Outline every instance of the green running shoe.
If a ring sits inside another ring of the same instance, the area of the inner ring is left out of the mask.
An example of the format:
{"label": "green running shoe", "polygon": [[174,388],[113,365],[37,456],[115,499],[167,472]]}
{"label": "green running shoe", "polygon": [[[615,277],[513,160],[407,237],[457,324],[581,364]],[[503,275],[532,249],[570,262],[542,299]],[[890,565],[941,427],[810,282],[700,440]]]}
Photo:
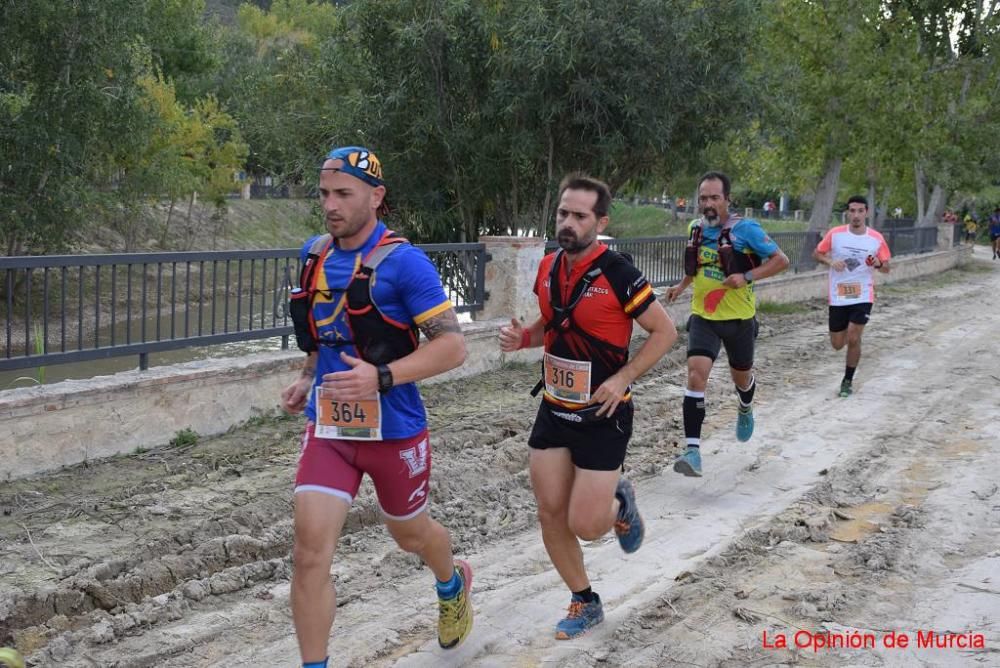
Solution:
{"label": "green running shoe", "polygon": [[455,560],[455,570],[463,583],[463,587],[454,597],[447,599],[439,598],[439,645],[446,650],[457,646],[466,639],[473,626],[473,613],[469,595],[472,582],[472,570],[468,563],[462,560]]}

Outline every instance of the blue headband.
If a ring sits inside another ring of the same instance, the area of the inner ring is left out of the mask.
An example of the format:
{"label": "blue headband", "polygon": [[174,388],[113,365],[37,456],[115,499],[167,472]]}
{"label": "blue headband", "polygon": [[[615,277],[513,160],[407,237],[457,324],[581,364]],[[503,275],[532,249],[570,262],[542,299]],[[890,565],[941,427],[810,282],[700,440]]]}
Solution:
{"label": "blue headband", "polygon": [[343,164],[337,170],[351,175],[374,187],[384,186],[381,163],[374,153],[365,148],[354,146],[333,149],[325,157],[329,160],[341,160]]}

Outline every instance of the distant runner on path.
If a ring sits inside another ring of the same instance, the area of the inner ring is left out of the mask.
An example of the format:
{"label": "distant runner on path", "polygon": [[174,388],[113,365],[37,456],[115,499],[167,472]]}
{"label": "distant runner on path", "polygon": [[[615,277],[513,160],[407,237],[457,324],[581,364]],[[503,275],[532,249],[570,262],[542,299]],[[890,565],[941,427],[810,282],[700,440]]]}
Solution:
{"label": "distant runner on path", "polygon": [[833,349],[838,351],[847,346],[845,374],[841,382],[839,397],[849,397],[853,391],[852,385],[855,372],[861,357],[861,340],[864,329],[869,320],[875,299],[874,272],[888,273],[891,254],[882,234],[866,225],[868,207],[866,197],[852,196],[848,202],[847,217],[850,224],[837,226],[828,231],[812,254],[817,261],[830,267],[828,292],[830,341]]}
{"label": "distant runner on path", "polygon": [[993,254],[993,259],[996,260],[1000,255],[1000,207],[997,207],[991,215],[989,219],[989,232]]}
{"label": "distant runner on path", "polygon": [[668,289],[666,297],[670,304],[690,285],[694,285],[688,324],[687,363],[688,373],[683,408],[686,452],[674,462],[674,471],[690,477],[702,476],[700,448],[702,425],[706,416],[705,393],[709,376],[721,348],[725,346],[739,402],[736,432],[739,441],[749,441],[754,429],[753,400],[756,387],[753,369],[755,341],[758,327],[753,282],[780,273],[789,266],[788,258],[755,220],[745,219],[730,211],[730,178],[722,172],[707,172],[699,182],[699,207],[702,217],[689,225],[689,241],[685,253],[685,276],[681,282]]}

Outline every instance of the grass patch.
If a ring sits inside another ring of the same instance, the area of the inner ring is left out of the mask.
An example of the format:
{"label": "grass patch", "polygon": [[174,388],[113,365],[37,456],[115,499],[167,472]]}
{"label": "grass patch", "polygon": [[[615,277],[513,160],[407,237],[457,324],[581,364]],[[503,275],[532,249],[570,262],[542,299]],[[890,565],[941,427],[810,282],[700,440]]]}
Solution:
{"label": "grass patch", "polygon": [[242,422],[232,426],[228,429],[227,433],[232,433],[247,429],[254,429],[262,427],[272,427],[295,420],[300,419],[301,415],[295,415],[286,413],[282,410],[277,408],[270,410],[263,410],[253,409],[254,415]]}
{"label": "grass patch", "polygon": [[951,270],[957,273],[972,274],[982,274],[994,272],[994,267],[991,265],[984,262],[970,261],[959,265]]}
{"label": "grass patch", "polygon": [[669,210],[654,206],[635,206],[617,202],[613,202],[610,217],[610,223],[605,234],[619,238],[630,238],[652,236],[661,236],[668,233],[667,230],[674,218]]}
{"label": "grass patch", "polygon": [[240,200],[229,203],[227,234],[227,245],[232,248],[298,248],[309,238],[323,231],[322,213],[314,208],[314,202],[310,200]]}
{"label": "grass patch", "polygon": [[757,304],[757,310],[759,313],[776,315],[804,313],[810,310],[808,304],[804,302],[783,303],[771,301],[762,301]]}
{"label": "grass patch", "polygon": [[169,445],[171,447],[178,447],[191,446],[196,444],[200,437],[198,433],[188,427],[177,432],[174,438],[170,440]]}

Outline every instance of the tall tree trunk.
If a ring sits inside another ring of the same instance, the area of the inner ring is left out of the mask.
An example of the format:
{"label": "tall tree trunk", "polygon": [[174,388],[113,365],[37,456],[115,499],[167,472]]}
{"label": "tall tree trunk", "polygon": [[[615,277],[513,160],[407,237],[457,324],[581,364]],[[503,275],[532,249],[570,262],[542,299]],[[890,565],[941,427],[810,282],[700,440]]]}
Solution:
{"label": "tall tree trunk", "polygon": [[838,157],[827,161],[823,175],[817,185],[813,207],[809,223],[809,231],[821,231],[826,229],[830,222],[839,186],[839,179],[842,166],[842,159]]}
{"label": "tall tree trunk", "polygon": [[927,191],[927,185],[926,176],[921,165],[916,162],[914,166],[915,172],[915,184],[917,204],[917,221],[923,220],[925,216],[925,211]]}
{"label": "tall tree trunk", "polygon": [[520,207],[518,185],[516,172],[512,169],[510,174],[511,178],[511,211],[509,220],[504,223],[507,228],[507,234],[511,236],[519,236],[520,231],[519,229],[521,218],[519,207]]}
{"label": "tall tree trunk", "polygon": [[883,192],[881,202],[877,204],[874,199],[870,200],[878,213],[873,220],[873,227],[880,229],[883,225],[888,212],[888,206],[891,188],[886,188]]}
{"label": "tall tree trunk", "polygon": [[923,227],[936,225],[943,214],[948,194],[942,186],[935,184],[932,189],[930,200],[924,215],[918,218],[917,222],[917,226]]}
{"label": "tall tree trunk", "polygon": [[552,204],[553,174],[554,176],[554,138],[550,125],[546,129],[548,141],[548,151],[546,173],[546,189],[543,207],[541,214],[541,218],[538,223],[538,236],[544,238]]}
{"label": "tall tree trunk", "polygon": [[869,167],[868,174],[868,182],[867,201],[868,203],[866,219],[866,224],[872,227],[876,227],[876,212],[880,209],[877,205],[877,195],[874,171]]}
{"label": "tall tree trunk", "polygon": [[169,239],[169,234],[172,216],[176,203],[176,198],[171,198],[166,218],[160,232],[159,245],[161,249],[166,249]]}

